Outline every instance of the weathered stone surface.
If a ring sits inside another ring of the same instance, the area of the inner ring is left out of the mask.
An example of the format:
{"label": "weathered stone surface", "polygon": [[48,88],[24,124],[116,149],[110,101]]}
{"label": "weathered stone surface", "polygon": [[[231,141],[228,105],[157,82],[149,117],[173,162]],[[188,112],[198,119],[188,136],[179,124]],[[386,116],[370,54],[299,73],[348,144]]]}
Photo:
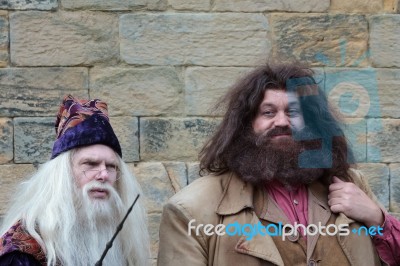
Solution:
{"label": "weathered stone surface", "polygon": [[389,167],[384,164],[379,164],[367,163],[365,164],[359,164],[358,167],[362,172],[367,179],[370,186],[373,192],[376,196],[379,201],[385,208],[389,209],[389,190],[390,192],[389,183]]}
{"label": "weathered stone surface", "polygon": [[398,13],[399,4],[399,0],[383,0],[383,8],[385,12],[390,13]]}
{"label": "weathered stone surface", "polygon": [[398,90],[398,83],[400,79],[400,70],[396,69],[377,69],[377,79],[379,95],[379,100],[375,104],[380,108],[381,116],[383,117],[400,118],[400,104]]}
{"label": "weathered stone surface", "polygon": [[229,68],[221,67],[223,68],[207,67],[208,68],[200,67],[192,67],[187,69],[185,76],[185,99],[186,113],[189,115],[223,115],[223,110],[213,110],[217,102],[227,91],[229,87],[233,85],[236,80],[244,73],[250,70],[249,68]]}
{"label": "weathered stone surface", "polygon": [[231,0],[215,0],[213,10],[220,11],[227,11],[250,12],[277,11],[302,12],[324,12],[329,8],[330,2],[329,0],[321,0],[323,1],[313,0],[309,1],[305,0],[294,0],[272,1],[265,0],[257,1],[247,0],[243,1]]}
{"label": "weathered stone surface", "polygon": [[400,220],[400,213],[392,212],[390,212],[388,213]]}
{"label": "weathered stone surface", "polygon": [[370,68],[341,68],[339,69],[330,68],[326,69],[323,82],[325,91],[331,104],[340,112],[344,119],[352,119],[365,120],[366,117],[381,117],[378,88],[377,76],[376,69]]}
{"label": "weathered stone surface", "polygon": [[355,0],[351,1],[341,0],[331,0],[330,7],[330,11],[344,13],[375,13],[383,10],[384,7],[383,0]]}
{"label": "weathered stone surface", "polygon": [[148,116],[153,115],[168,115],[181,114],[183,110],[183,82],[181,82],[175,69],[170,67],[152,67],[144,69],[124,68],[95,68],[90,72],[91,80],[91,96],[106,100],[110,107],[110,114],[115,116],[120,115]]}
{"label": "weathered stone surface", "polygon": [[157,258],[159,243],[159,228],[161,220],[161,213],[152,213],[148,215],[148,226],[150,238],[150,242],[151,258]]}
{"label": "weathered stone surface", "polygon": [[398,163],[394,163],[389,165],[390,167],[390,186],[389,184],[390,190],[390,211],[400,213],[400,164]]}
{"label": "weathered stone surface", "polygon": [[349,142],[351,150],[353,151],[355,162],[367,162],[367,121],[365,120],[351,119],[347,119],[343,127],[345,136]]}
{"label": "weathered stone surface", "polygon": [[[105,62],[111,64],[118,59],[119,44],[118,39],[118,22],[117,15],[107,13],[93,12],[60,12],[55,13],[34,11],[29,11],[25,12],[18,12],[10,14],[10,28],[12,35],[10,44],[11,58],[12,63],[21,66],[62,66],[93,65],[94,63]],[[35,34],[27,34],[28,31]]]}
{"label": "weathered stone surface", "polygon": [[61,0],[61,4],[64,8],[69,9],[80,9],[101,10],[129,10],[133,8],[142,8],[146,6],[146,0]]}
{"label": "weathered stone surface", "polygon": [[33,118],[14,118],[14,136],[15,141],[14,146],[15,154],[14,161],[17,163],[43,163],[50,159],[52,147],[56,137],[54,127],[55,118],[31,117]]}
{"label": "weathered stone surface", "polygon": [[8,17],[8,13],[4,11],[0,11],[0,67],[2,67],[7,66],[8,62],[9,55],[8,54],[9,34],[9,25],[7,15]]}
{"label": "weathered stone surface", "polygon": [[206,140],[214,131],[218,123],[217,119],[199,118],[142,118],[140,121],[140,125],[141,160],[164,160],[193,161],[197,160],[198,153]]}
{"label": "weathered stone surface", "polygon": [[254,64],[267,56],[270,49],[270,45],[267,35],[269,31],[268,19],[260,14],[215,13],[211,14],[183,13],[167,14],[128,14],[120,16],[121,58],[129,64],[154,65],[197,65],[220,66],[249,66]]}
{"label": "weathered stone surface", "polygon": [[9,162],[13,160],[13,151],[14,153],[13,144],[14,139],[13,134],[13,123],[11,119],[4,118],[0,118],[0,164],[8,163]]}
{"label": "weathered stone surface", "polygon": [[281,59],[287,59],[291,60],[296,59],[307,62],[315,66],[365,66],[367,63],[365,59],[368,46],[368,23],[364,16],[360,15],[351,15],[339,14],[335,15],[329,14],[272,14],[271,17],[272,34],[274,42],[273,53]]}
{"label": "weathered stone surface", "polygon": [[21,10],[53,10],[57,8],[58,6],[58,1],[56,0],[5,0],[0,2],[0,9]]}
{"label": "weathered stone surface", "polygon": [[154,10],[165,10],[167,5],[167,0],[61,0],[61,4],[64,8],[69,9],[79,9],[102,10],[130,10],[136,8],[146,8]]}
{"label": "weathered stone surface", "polygon": [[184,162],[163,162],[163,164],[167,172],[171,182],[172,187],[173,187],[175,192],[177,192],[187,185],[188,181],[187,180],[187,171],[186,166]]}
{"label": "weathered stone surface", "polygon": [[163,164],[159,162],[151,162],[147,163],[139,163],[135,168],[132,163],[128,165],[135,174],[143,190],[145,201],[145,205],[147,210],[150,214],[154,213],[158,213],[162,211],[163,206],[171,196],[175,193],[170,181],[168,174]]}
{"label": "weathered stone surface", "polygon": [[400,157],[399,153],[400,145],[400,136],[398,133],[400,130],[400,119],[368,119],[367,126],[367,133],[368,131],[367,140],[367,154],[369,162],[385,162],[389,163],[400,162]]}
{"label": "weathered stone surface", "polygon": [[55,116],[58,110],[63,98],[67,94],[71,94],[76,97],[88,98],[88,71],[84,68],[9,68],[5,69],[0,69],[0,116]]}
{"label": "weathered stone surface", "polygon": [[189,162],[188,164],[187,162],[188,176],[188,182],[189,184],[195,180],[196,179],[200,177],[199,173],[200,169],[199,162]]}
{"label": "weathered stone surface", "polygon": [[206,11],[210,10],[211,6],[210,0],[169,0],[169,4],[173,9],[180,10]]}
{"label": "weathered stone surface", "polygon": [[14,194],[16,188],[18,184],[24,180],[35,171],[34,165],[13,164],[8,165],[0,165],[0,186],[2,191],[0,194],[0,215],[4,215],[4,214],[9,206],[10,199]]}
{"label": "weathered stone surface", "polygon": [[400,15],[377,15],[371,17],[370,22],[370,41],[371,59],[374,66],[379,67],[400,67],[400,51],[398,48],[400,45],[400,36],[399,32],[400,24]]}
{"label": "weathered stone surface", "polygon": [[111,117],[110,120],[115,133],[120,143],[122,150],[122,157],[125,162],[130,162],[139,161],[139,140],[138,117]]}

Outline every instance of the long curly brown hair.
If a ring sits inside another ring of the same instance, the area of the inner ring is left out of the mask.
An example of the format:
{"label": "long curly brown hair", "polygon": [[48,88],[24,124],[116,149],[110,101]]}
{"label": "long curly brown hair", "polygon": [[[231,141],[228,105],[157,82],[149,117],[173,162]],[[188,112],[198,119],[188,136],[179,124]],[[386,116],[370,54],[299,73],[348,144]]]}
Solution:
{"label": "long curly brown hair", "polygon": [[230,148],[233,143],[252,129],[252,122],[264,97],[265,91],[270,89],[287,91],[294,88],[287,88],[294,85],[299,98],[306,126],[313,129],[316,134],[321,137],[321,141],[328,141],[332,151],[332,163],[330,167],[325,169],[325,174],[329,176],[337,175],[350,182],[352,178],[347,174],[353,155],[342,130],[336,114],[329,105],[326,96],[314,78],[314,71],[308,67],[298,62],[286,63],[274,63],[270,62],[255,69],[236,83],[228,92],[217,105],[216,108],[224,107],[226,111],[222,121],[214,134],[205,144],[199,154],[201,175],[212,173],[219,175],[232,170],[228,165]]}

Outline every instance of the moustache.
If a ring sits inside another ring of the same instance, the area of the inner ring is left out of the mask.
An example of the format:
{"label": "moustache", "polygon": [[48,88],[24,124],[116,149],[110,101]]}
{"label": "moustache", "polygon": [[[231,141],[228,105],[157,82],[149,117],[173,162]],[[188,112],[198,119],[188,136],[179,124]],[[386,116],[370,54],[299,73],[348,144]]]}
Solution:
{"label": "moustache", "polygon": [[118,193],[115,188],[111,185],[107,183],[102,183],[95,180],[92,181],[84,185],[83,189],[83,193],[88,194],[90,191],[95,190],[105,191],[108,195],[113,196],[118,195]]}
{"label": "moustache", "polygon": [[256,137],[256,141],[255,142],[256,146],[264,145],[266,143],[270,141],[273,137],[278,136],[285,135],[292,136],[293,132],[289,127],[283,127],[285,128],[280,127],[276,127],[259,134],[258,134],[254,137]]}

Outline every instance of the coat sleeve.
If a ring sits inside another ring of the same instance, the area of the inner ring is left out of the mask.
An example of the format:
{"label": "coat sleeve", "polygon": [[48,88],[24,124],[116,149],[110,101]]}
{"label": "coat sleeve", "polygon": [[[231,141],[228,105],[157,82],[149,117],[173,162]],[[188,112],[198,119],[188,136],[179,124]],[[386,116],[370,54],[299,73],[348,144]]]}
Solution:
{"label": "coat sleeve", "polygon": [[41,264],[35,259],[31,255],[17,251],[13,251],[13,252],[0,256],[0,266],[41,266]]}
{"label": "coat sleeve", "polygon": [[158,266],[185,266],[189,265],[194,266],[201,266],[208,265],[207,239],[203,234],[196,235],[196,230],[194,229],[188,231],[188,225],[191,220],[194,220],[186,209],[181,205],[174,203],[167,203],[164,207],[160,227],[159,235],[160,239],[159,241]]}

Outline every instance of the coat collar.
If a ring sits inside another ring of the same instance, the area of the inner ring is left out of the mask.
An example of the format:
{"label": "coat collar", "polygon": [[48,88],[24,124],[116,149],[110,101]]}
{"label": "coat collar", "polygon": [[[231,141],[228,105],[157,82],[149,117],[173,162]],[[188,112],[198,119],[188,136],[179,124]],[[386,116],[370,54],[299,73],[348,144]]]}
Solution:
{"label": "coat collar", "polygon": [[236,175],[232,173],[230,173],[226,184],[220,201],[215,212],[219,215],[230,215],[235,214],[243,210],[243,209],[250,208],[254,209],[253,199],[255,191],[255,188],[252,184],[245,182]]}
{"label": "coat collar", "polygon": [[[251,184],[240,179],[237,175],[233,173],[229,173],[221,199],[217,206],[216,213],[220,215],[230,215],[235,214],[247,208],[258,209],[259,206],[253,206],[258,204],[261,196],[265,194],[263,190],[258,188]],[[327,193],[327,188],[320,182],[317,181],[309,185],[308,189],[311,194],[310,200],[312,200],[312,203],[321,206],[323,209],[328,210],[330,209],[328,204]]]}

